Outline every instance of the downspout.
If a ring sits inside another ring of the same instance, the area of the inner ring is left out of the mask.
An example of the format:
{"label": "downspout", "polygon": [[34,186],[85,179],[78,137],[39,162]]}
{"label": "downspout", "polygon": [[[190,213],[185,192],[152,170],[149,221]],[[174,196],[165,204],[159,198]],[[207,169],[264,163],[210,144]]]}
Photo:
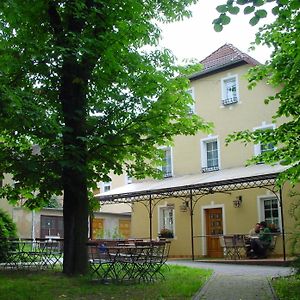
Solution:
{"label": "downspout", "polygon": [[280,207],[281,215],[282,234],[283,248],[283,253],[284,261],[286,261],[286,255],[285,238],[285,231],[284,220],[283,209],[282,192],[282,187],[280,187],[279,198]]}
{"label": "downspout", "polygon": [[190,190],[190,217],[191,233],[191,240],[192,256],[192,260],[194,261],[194,242],[193,235],[194,237],[193,222],[193,203],[192,198],[193,200],[192,190]]}

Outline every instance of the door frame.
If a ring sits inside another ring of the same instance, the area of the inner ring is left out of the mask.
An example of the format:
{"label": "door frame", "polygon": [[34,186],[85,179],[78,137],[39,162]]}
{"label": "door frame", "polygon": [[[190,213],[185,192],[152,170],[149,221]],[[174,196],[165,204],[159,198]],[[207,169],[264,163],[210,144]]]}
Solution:
{"label": "door frame", "polygon": [[207,255],[207,251],[206,234],[206,228],[205,211],[209,209],[220,208],[222,209],[222,215],[223,225],[222,223],[223,230],[223,234],[226,234],[226,230],[225,223],[226,225],[225,218],[225,205],[223,204],[215,204],[211,203],[213,204],[202,206],[201,207],[200,215],[201,221],[201,230],[200,228],[201,234],[199,234],[203,236],[202,241],[202,254],[203,256]]}

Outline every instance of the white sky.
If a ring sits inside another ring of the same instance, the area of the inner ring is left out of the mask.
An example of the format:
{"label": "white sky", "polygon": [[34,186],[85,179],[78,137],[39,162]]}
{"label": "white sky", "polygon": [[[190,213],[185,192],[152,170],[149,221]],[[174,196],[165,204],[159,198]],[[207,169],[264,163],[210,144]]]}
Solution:
{"label": "white sky", "polygon": [[[212,21],[220,15],[215,8],[219,5],[226,3],[226,0],[201,0],[195,5],[191,6],[193,13],[193,17],[179,22],[161,25],[163,38],[160,45],[171,50],[179,60],[195,58],[198,62],[226,43],[231,43],[240,50],[246,53],[263,63],[269,58],[271,51],[269,48],[260,46],[254,51],[248,51],[250,44],[255,38],[255,34],[260,26],[264,24],[262,21],[253,27],[249,23],[251,16],[242,14],[242,10],[238,15],[232,15],[230,24],[224,26],[223,31],[218,33],[214,31]],[[272,16],[268,13],[267,21]]]}

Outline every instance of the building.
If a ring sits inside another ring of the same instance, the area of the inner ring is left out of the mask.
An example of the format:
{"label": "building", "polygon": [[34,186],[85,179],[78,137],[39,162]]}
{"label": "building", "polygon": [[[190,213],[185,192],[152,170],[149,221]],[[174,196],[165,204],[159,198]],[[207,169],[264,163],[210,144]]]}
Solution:
{"label": "building", "polygon": [[[264,151],[273,151],[273,144],[244,145],[238,142],[232,143],[227,146],[225,140],[228,134],[241,130],[272,129],[279,125],[271,122],[277,108],[276,102],[265,105],[263,100],[268,96],[275,94],[275,89],[263,82],[259,83],[253,90],[248,90],[248,83],[245,76],[248,69],[260,63],[230,44],[226,44],[201,61],[205,69],[190,77],[190,92],[195,102],[191,109],[191,113],[198,114],[206,120],[215,123],[214,131],[210,135],[200,132],[194,136],[176,136],[173,148],[165,148],[166,164],[162,169],[165,175],[164,180],[154,180],[134,181],[129,184],[122,184],[98,196],[102,203],[129,203],[133,207],[131,237],[156,238],[167,231],[172,240],[172,245],[170,255],[176,257],[222,257],[223,252],[220,246],[218,234],[245,234],[259,221],[265,220],[277,230],[278,236],[274,254],[287,256],[291,251],[290,243],[294,227],[294,219],[288,214],[294,198],[288,197],[291,187],[287,183],[279,189],[274,185],[276,177],[286,168],[280,165],[268,166],[263,163],[246,167],[246,160]],[[112,184],[116,181],[120,182],[120,176],[112,176]],[[126,179],[123,174],[122,183]]]}
{"label": "building", "polygon": [[[18,205],[10,205],[6,199],[0,199],[0,207],[8,213],[16,224],[19,238],[38,238],[57,237],[62,238],[64,237],[63,214],[63,200],[61,196],[60,198],[55,199],[53,207],[47,207],[39,210],[31,211],[23,206],[22,200],[19,201]],[[131,234],[131,207],[125,204],[122,205],[106,206],[97,211],[95,211],[89,220],[89,237],[94,239],[99,238],[128,238]],[[2,184],[13,184],[11,177],[12,176],[6,175],[3,180]],[[102,190],[103,186],[99,188]]]}

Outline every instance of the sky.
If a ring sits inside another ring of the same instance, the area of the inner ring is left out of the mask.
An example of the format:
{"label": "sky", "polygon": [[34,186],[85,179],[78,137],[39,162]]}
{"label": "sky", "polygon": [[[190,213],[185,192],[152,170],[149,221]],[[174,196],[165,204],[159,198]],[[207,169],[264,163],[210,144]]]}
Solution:
{"label": "sky", "polygon": [[[199,61],[203,59],[226,43],[232,44],[240,50],[246,53],[263,63],[270,58],[271,50],[265,46],[260,46],[254,51],[248,51],[251,42],[255,41],[255,34],[263,23],[260,23],[254,27],[249,24],[250,16],[245,15],[241,12],[237,15],[232,15],[230,24],[224,26],[223,31],[218,33],[214,31],[212,21],[220,15],[215,8],[219,5],[226,3],[226,0],[200,0],[196,5],[190,6],[194,17],[178,22],[161,25],[162,33],[162,39],[160,45],[171,50],[176,57],[180,60],[187,59],[195,59]],[[265,21],[270,21],[270,13]]]}

